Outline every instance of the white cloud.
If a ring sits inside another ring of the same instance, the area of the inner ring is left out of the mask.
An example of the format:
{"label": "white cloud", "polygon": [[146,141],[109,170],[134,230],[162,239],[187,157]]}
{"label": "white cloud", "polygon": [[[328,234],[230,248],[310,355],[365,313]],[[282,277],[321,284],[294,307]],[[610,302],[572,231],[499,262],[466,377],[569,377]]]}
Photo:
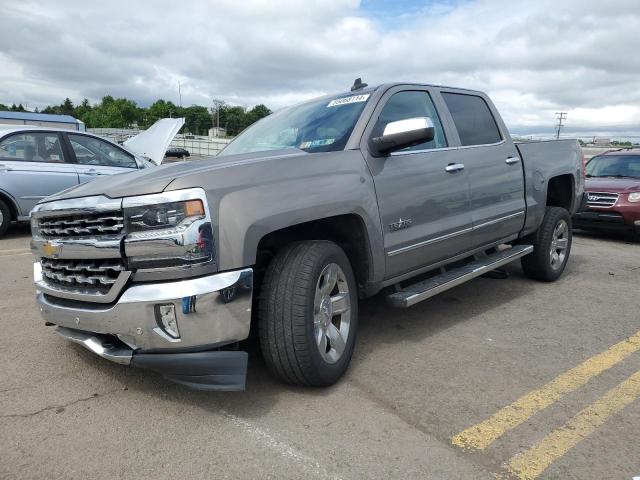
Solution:
{"label": "white cloud", "polygon": [[386,16],[379,7],[372,16],[354,0],[276,2],[265,0],[238,1],[230,0],[204,2],[199,0],[141,2],[120,0],[101,2],[11,0],[3,2],[3,27],[0,31],[0,103],[24,102],[31,104],[59,103],[66,95],[79,102],[85,96],[95,101],[107,94],[129,97],[146,104],[160,97],[177,101],[177,80],[181,80],[183,103],[209,104],[213,97],[248,106],[262,102],[274,108],[323,93],[346,90],[358,75],[370,84],[401,80],[452,85],[485,90],[490,94],[511,127],[553,126],[556,110],[569,111],[569,126],[640,126],[640,34],[640,13],[637,0],[620,0],[605,2],[569,0],[541,0],[534,2],[495,0],[466,1],[457,5],[447,2],[431,2],[412,14]]}

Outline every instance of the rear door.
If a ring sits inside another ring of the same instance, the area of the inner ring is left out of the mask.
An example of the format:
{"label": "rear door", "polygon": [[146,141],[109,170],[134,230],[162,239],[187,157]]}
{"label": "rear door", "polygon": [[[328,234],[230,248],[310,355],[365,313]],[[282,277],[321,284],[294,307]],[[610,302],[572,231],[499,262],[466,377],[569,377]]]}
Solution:
{"label": "rear door", "polygon": [[[431,265],[469,249],[471,234],[471,218],[469,206],[469,187],[467,173],[463,170],[447,169],[450,163],[450,149],[441,120],[432,100],[432,91],[427,87],[405,87],[399,86],[391,89],[383,95],[363,136],[361,150],[365,156],[373,176],[384,233],[387,278],[398,276],[424,266]],[[424,116],[432,118],[436,131],[434,140],[381,157],[370,156],[366,145],[368,138],[379,136],[389,122]]]}
{"label": "rear door", "polygon": [[69,149],[76,165],[80,183],[92,180],[98,176],[130,172],[136,170],[138,165],[135,159],[131,154],[111,143],[94,136],[70,133],[66,134],[69,144]]}
{"label": "rear door", "polygon": [[0,189],[9,193],[16,200],[21,216],[27,216],[36,203],[43,198],[78,184],[78,176],[73,165],[68,162],[62,147],[63,138],[61,133],[55,132],[38,131],[30,132],[16,133],[3,138],[0,142]]}
{"label": "rear door", "polygon": [[524,225],[525,207],[523,166],[518,152],[489,99],[481,94],[443,90],[441,94],[454,126],[459,147],[455,154],[456,162],[464,165],[468,176],[470,188],[470,210],[473,224],[472,247],[475,248],[506,239],[518,233]]}

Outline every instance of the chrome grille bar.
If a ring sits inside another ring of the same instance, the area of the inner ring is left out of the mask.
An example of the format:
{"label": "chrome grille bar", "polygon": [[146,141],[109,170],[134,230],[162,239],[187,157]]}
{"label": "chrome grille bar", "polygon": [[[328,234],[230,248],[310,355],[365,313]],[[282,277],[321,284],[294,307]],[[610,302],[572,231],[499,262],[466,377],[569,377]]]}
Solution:
{"label": "chrome grille bar", "polygon": [[119,234],[124,229],[124,216],[116,212],[114,212],[106,215],[102,214],[92,214],[77,215],[65,217],[42,217],[38,219],[38,229],[40,234],[44,237],[52,237],[59,238],[90,235]]}
{"label": "chrome grille bar", "polygon": [[120,261],[108,260],[78,261],[61,260],[46,258],[41,258],[42,271],[42,275],[48,282],[65,286],[73,287],[80,286],[89,286],[97,288],[108,288],[115,284],[118,278],[119,273],[124,271],[124,267]]}
{"label": "chrome grille bar", "polygon": [[606,208],[613,207],[616,203],[620,195],[616,193],[606,192],[587,192],[587,206],[593,207]]}

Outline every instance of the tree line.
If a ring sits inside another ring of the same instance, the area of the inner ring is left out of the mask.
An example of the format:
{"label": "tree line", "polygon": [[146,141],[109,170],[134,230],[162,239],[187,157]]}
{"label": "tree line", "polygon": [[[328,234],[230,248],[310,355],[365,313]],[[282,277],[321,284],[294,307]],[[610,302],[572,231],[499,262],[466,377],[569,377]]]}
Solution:
{"label": "tree line", "polygon": [[[209,129],[213,127],[219,121],[220,128],[225,128],[227,136],[234,136],[256,121],[270,114],[271,110],[264,105],[260,104],[248,109],[240,106],[220,105],[218,110],[196,105],[185,107],[178,106],[170,101],[158,100],[148,107],[140,107],[134,101],[124,98],[114,98],[110,96],[104,96],[101,101],[92,105],[87,98],[76,106],[68,97],[60,105],[48,106],[41,110],[35,109],[33,113],[41,113],[70,115],[84,122],[87,128],[131,128],[136,126],[144,130],[161,118],[174,117],[185,117],[185,123],[184,132],[199,135],[207,135]],[[27,111],[22,104],[8,106],[0,103],[0,110],[19,111]]]}

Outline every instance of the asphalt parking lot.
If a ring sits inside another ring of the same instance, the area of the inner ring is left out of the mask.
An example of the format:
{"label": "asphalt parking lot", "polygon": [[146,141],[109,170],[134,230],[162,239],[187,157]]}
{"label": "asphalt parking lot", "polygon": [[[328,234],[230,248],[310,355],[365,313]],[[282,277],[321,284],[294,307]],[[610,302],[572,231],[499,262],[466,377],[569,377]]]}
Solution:
{"label": "asphalt parking lot", "polygon": [[202,393],[171,384],[154,374],[109,363],[55,335],[42,321],[33,302],[32,258],[28,251],[28,228],[15,226],[0,243],[0,364],[0,478],[36,479],[168,478],[473,479],[489,478],[628,479],[640,474],[640,299],[640,245],[622,237],[576,235],[571,259],[564,277],[555,284],[539,284],[524,278],[518,264],[509,267],[509,280],[480,278],[404,311],[387,307],[382,296],[361,303],[360,330],[352,366],[338,386],[323,390],[287,387],[269,378],[259,357],[251,359],[246,393]]}

